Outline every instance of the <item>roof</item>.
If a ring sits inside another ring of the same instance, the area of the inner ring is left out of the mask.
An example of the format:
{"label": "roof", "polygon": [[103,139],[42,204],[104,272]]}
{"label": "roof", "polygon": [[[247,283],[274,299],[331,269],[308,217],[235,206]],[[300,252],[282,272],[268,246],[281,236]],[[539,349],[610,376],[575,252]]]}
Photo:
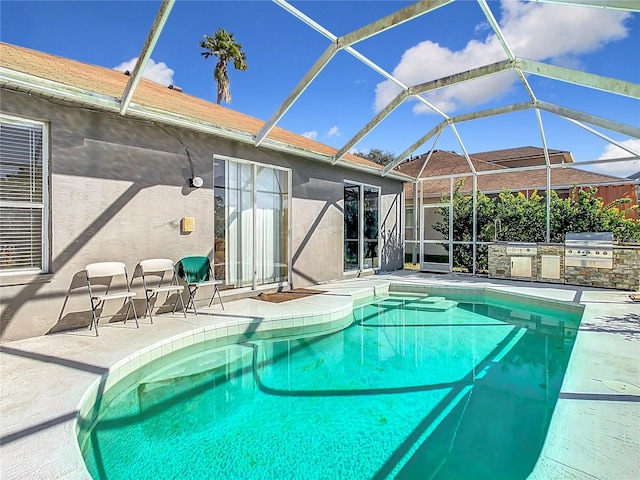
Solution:
{"label": "roof", "polygon": [[[425,168],[420,176],[420,178],[466,173],[472,173],[465,157],[455,152],[439,150],[435,150]],[[413,177],[417,177],[428,155],[424,154],[398,165],[397,169]],[[476,159],[470,156],[471,161],[477,171],[502,170],[500,169],[508,170],[508,168],[500,165],[495,165],[488,162]]]}
{"label": "roof", "polygon": [[[56,95],[71,98],[67,86],[108,98],[108,102],[113,102],[112,110],[119,107],[119,101],[130,77],[121,72],[53,55],[2,42],[0,42],[0,67],[29,76],[56,83],[57,88]],[[256,135],[265,122],[261,120],[193,96],[176,89],[170,89],[142,77],[132,98],[132,103],[146,107],[152,111],[180,116],[197,124],[202,124],[218,128],[222,132],[226,131],[244,134],[248,139]],[[337,149],[275,126],[269,135],[269,139],[299,150],[299,155],[319,154],[330,158],[337,153]],[[383,166],[355,155],[346,154],[341,165],[350,168],[364,168],[373,172],[381,171]],[[3,70],[0,74],[0,86],[20,90],[19,84],[6,76]],[[412,180],[397,173],[395,177],[404,180]]]}
{"label": "roof", "polygon": [[[502,172],[477,176],[478,189],[485,192],[497,192],[506,188],[512,190],[546,190],[546,169],[527,170],[526,172],[514,170],[504,166],[491,163],[477,158],[478,154],[469,155],[476,172]],[[469,175],[455,178],[454,183],[465,177],[461,193],[471,193],[472,189],[471,171],[465,157],[454,152],[435,150],[420,176],[421,179],[451,175],[458,175],[468,173]],[[551,188],[567,188],[575,184],[582,185],[619,183],[628,179],[572,168],[552,168],[551,173]],[[450,181],[447,177],[433,180],[427,180],[423,182],[424,196],[439,196],[450,191]],[[400,164],[397,168],[410,175],[415,176],[419,173],[428,155],[424,154]],[[413,191],[412,183],[405,188],[405,192],[412,195]]]}
{"label": "roof", "polygon": [[[490,162],[497,162],[542,157],[544,156],[544,149],[538,147],[528,146],[520,147],[470,154],[471,157]],[[559,150],[548,149],[548,155],[561,155],[568,154],[571,152]]]}

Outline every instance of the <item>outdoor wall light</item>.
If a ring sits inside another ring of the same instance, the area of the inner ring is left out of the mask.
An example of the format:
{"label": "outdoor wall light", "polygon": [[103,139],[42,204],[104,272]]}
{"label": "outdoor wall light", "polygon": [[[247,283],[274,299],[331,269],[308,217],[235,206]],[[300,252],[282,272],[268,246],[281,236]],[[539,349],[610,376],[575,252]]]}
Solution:
{"label": "outdoor wall light", "polygon": [[194,177],[189,179],[189,185],[190,187],[199,188],[203,186],[203,179],[200,177],[196,176]]}

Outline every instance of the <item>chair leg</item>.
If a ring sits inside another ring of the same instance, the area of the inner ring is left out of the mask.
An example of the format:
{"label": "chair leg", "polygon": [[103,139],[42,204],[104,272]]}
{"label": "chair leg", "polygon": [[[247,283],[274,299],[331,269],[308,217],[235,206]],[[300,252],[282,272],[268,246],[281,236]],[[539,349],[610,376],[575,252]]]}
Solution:
{"label": "chair leg", "polygon": [[[177,306],[177,298],[174,302],[172,313],[172,314],[176,314],[175,313]],[[167,302],[170,296],[170,291],[167,295]],[[177,296],[180,297],[179,292],[176,291]]]}
{"label": "chair leg", "polygon": [[98,324],[96,314],[96,310],[100,304],[94,305],[93,300],[92,298],[91,302],[92,314],[92,322],[90,323],[89,330],[91,330],[95,325],[95,333],[97,337],[98,335]]}
{"label": "chair leg", "polygon": [[214,295],[216,291],[217,292],[220,304],[223,310],[224,310],[224,305],[222,301],[220,291],[217,285],[215,287]]}
{"label": "chair leg", "polygon": [[195,315],[197,315],[197,312],[195,304],[195,295],[197,291],[198,286],[192,287],[194,288],[188,287],[190,297],[189,301],[187,305],[187,309],[188,308],[190,304],[193,307]]}
{"label": "chair leg", "polygon": [[134,300],[133,302],[133,297],[129,297],[129,302],[133,310],[135,322],[136,324],[136,328],[139,328],[139,324],[137,314],[135,307]]}
{"label": "chair leg", "polygon": [[127,311],[126,311],[124,319],[123,324],[126,324],[128,319],[129,312],[131,307],[131,303],[126,301],[128,300],[125,298],[123,305],[123,307],[125,303],[127,306]]}
{"label": "chair leg", "polygon": [[183,314],[185,319],[187,318],[186,313],[186,307],[185,307],[181,292],[179,292],[178,297],[179,295],[180,304],[181,302]]}
{"label": "chair leg", "polygon": [[222,308],[224,311],[224,306],[221,298],[220,291],[218,287],[218,285],[214,285],[214,291],[211,298],[209,304],[209,306],[210,308],[217,292],[219,300],[219,301]]}
{"label": "chair leg", "polygon": [[149,293],[145,291],[146,303],[146,312],[148,315],[150,319],[150,323],[153,324],[153,321],[151,307],[151,301],[153,298],[153,296],[149,297],[148,294]]}
{"label": "chair leg", "polygon": [[[182,306],[182,310],[183,312],[184,318],[188,318],[186,316],[186,310],[182,297],[182,292],[180,291],[176,291],[177,296]],[[178,301],[177,299],[174,303],[174,307],[172,313],[176,314],[175,313],[177,306]]]}

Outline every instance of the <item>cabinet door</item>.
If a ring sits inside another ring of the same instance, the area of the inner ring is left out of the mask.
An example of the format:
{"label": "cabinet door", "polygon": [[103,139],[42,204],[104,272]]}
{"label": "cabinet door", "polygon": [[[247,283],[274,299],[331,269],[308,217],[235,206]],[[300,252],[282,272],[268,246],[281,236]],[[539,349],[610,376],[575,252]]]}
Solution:
{"label": "cabinet door", "polygon": [[531,277],[531,257],[511,257],[511,276],[516,277]]}
{"label": "cabinet door", "polygon": [[560,256],[554,255],[541,255],[541,277],[549,279],[560,279]]}

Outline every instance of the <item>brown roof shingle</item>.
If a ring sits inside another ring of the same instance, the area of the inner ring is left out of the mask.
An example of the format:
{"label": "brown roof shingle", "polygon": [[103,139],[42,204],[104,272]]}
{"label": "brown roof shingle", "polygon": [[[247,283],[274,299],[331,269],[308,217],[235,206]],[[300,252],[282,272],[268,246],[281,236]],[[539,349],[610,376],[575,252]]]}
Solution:
{"label": "brown roof shingle", "polygon": [[[5,68],[47,80],[117,99],[121,97],[129,77],[121,72],[5,43],[0,41],[0,65]],[[252,135],[256,135],[265,122],[253,117],[161,85],[143,78],[139,83],[131,101],[151,108],[183,116],[227,129]],[[275,126],[267,137],[296,148],[330,156],[336,153],[337,149]],[[381,170],[382,166],[358,156],[348,154],[342,159],[348,164],[353,164]]]}
{"label": "brown roof shingle", "polygon": [[[454,152],[439,150],[435,150],[422,173],[421,178],[454,174],[467,173],[471,173],[471,170],[465,157]],[[423,154],[418,157],[402,163],[396,168],[399,170],[412,176],[417,176],[429,154]],[[476,171],[482,171],[508,169],[507,167],[496,165],[469,157]]]}
{"label": "brown roof shingle", "polygon": [[[525,147],[520,147],[470,154],[471,157],[484,161],[491,162],[522,159],[540,157],[544,157],[544,151],[542,148],[529,146],[523,146]],[[569,152],[558,150],[548,149],[548,153],[551,155],[569,153]]]}

